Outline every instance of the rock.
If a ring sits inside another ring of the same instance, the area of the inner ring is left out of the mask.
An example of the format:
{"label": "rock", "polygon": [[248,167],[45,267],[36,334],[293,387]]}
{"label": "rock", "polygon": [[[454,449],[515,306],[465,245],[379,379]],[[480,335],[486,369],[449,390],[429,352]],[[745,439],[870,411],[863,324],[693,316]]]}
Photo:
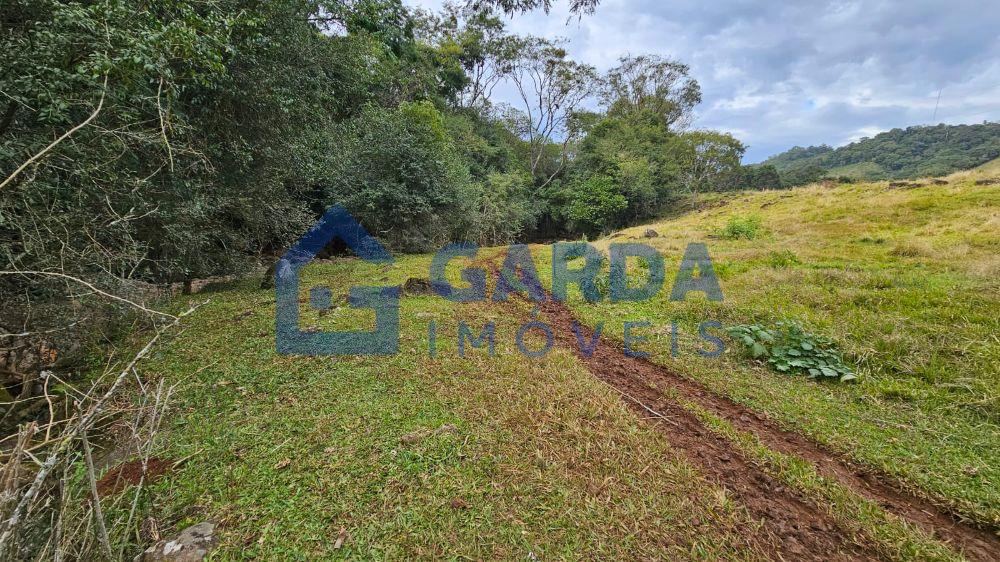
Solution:
{"label": "rock", "polygon": [[210,521],[205,521],[190,527],[181,532],[179,536],[172,540],[159,542],[145,550],[135,561],[139,562],[198,562],[204,559],[211,550],[216,546],[218,541],[214,535],[215,523]]}
{"label": "rock", "polygon": [[409,278],[405,283],[403,287],[403,293],[408,296],[429,295],[434,295],[435,293],[432,285],[427,279],[413,278]]}
{"label": "rock", "polygon": [[645,239],[646,238],[656,238],[660,235],[655,230],[651,229],[647,229],[644,234]]}
{"label": "rock", "polygon": [[261,289],[275,289],[275,277],[277,262],[273,262],[268,268],[264,274],[260,286]]}

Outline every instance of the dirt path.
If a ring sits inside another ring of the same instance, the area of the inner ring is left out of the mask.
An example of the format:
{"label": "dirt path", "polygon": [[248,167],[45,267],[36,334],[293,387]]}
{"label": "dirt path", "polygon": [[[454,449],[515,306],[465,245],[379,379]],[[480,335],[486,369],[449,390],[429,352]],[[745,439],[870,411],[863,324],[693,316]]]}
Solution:
{"label": "dirt path", "polygon": [[644,417],[654,419],[658,427],[669,434],[671,443],[692,459],[709,475],[731,490],[756,518],[764,520],[767,531],[777,539],[777,553],[784,557],[803,559],[811,557],[829,559],[832,551],[851,557],[877,557],[873,549],[857,546],[858,537],[846,537],[828,513],[763,472],[736,450],[729,441],[712,433],[696,417],[677,402],[666,397],[659,388],[670,388],[687,400],[728,421],[740,430],[751,432],[771,449],[811,461],[821,475],[833,478],[860,495],[881,505],[889,512],[915,523],[944,542],[949,543],[973,560],[1000,560],[1000,537],[964,522],[930,502],[888,483],[887,477],[855,465],[841,456],[830,452],[800,434],[783,430],[764,416],[711,391],[699,383],[676,374],[647,360],[626,356],[619,347],[603,343],[588,357],[580,351],[572,325],[577,322],[583,341],[591,341],[593,331],[579,323],[565,303],[550,300],[537,306],[552,327],[557,345],[572,350],[594,375],[620,392],[625,400]]}
{"label": "dirt path", "polygon": [[[739,430],[753,433],[765,445],[773,450],[810,461],[819,474],[834,479],[861,496],[882,506],[886,511],[918,525],[925,531],[976,561],[1000,561],[1000,531],[982,529],[895,484],[893,478],[859,466],[799,434],[784,430],[765,416],[712,391],[703,385],[644,359],[626,356],[620,348],[601,342],[589,356],[580,351],[574,324],[583,341],[592,341],[593,331],[578,320],[566,304],[555,300],[545,291],[548,301],[534,304],[552,327],[556,344],[573,352],[594,376],[617,390],[629,406],[670,436],[670,443],[703,469],[705,473],[733,492],[755,519],[762,521],[778,558],[802,559],[881,558],[875,547],[862,537],[846,536],[831,514],[789,488],[759,468],[726,439],[713,433],[692,413],[675,400],[666,397],[660,388],[670,388],[685,399],[726,420]],[[496,278],[501,272],[495,262],[486,258],[478,263],[488,267]]]}

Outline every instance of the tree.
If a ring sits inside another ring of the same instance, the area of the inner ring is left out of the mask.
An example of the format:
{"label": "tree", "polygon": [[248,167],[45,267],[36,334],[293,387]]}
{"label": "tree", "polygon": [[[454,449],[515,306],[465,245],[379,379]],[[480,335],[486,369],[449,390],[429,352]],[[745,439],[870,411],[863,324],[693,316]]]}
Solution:
{"label": "tree", "polygon": [[441,113],[429,101],[404,103],[394,110],[370,106],[357,118],[339,126],[329,149],[329,173],[321,179],[324,208],[340,203],[371,232],[392,247],[407,251],[425,251],[450,239],[461,239],[471,228],[469,217],[473,215],[471,207],[475,200],[468,172],[447,133]]}
{"label": "tree", "polygon": [[467,108],[487,105],[494,88],[513,71],[515,61],[517,57],[517,40],[507,32],[503,21],[489,11],[446,3],[442,16],[426,15],[427,39],[436,45],[439,51],[455,57],[464,73],[465,78],[457,104]]}
{"label": "tree", "polygon": [[701,101],[700,85],[689,74],[689,67],[679,62],[654,55],[624,56],[619,61],[619,65],[608,71],[603,82],[602,101],[610,116],[620,116],[642,114],[655,115],[670,130],[685,128],[691,120],[693,108]]}
{"label": "tree", "polygon": [[692,131],[683,134],[678,139],[682,147],[681,154],[682,161],[680,178],[683,185],[693,197],[704,191],[724,189],[726,181],[734,177],[736,172],[740,170],[740,162],[746,147],[730,134],[711,131]]}
{"label": "tree", "polygon": [[523,118],[513,118],[512,122],[528,142],[531,173],[536,176],[546,152],[546,148],[555,138],[562,137],[559,163],[555,171],[539,179],[542,186],[547,185],[564,167],[566,160],[566,149],[573,139],[572,130],[567,127],[571,115],[590,94],[597,80],[596,70],[591,66],[569,60],[562,44],[539,38],[529,37],[518,40],[517,51],[521,54],[515,63],[511,78],[523,102]]}
{"label": "tree", "polygon": [[772,164],[762,164],[761,165],[747,166],[743,168],[743,177],[739,187],[745,189],[755,189],[759,190],[770,189],[777,189],[781,188],[781,179],[778,171]]}
{"label": "tree", "polygon": [[569,202],[565,210],[565,214],[573,231],[589,234],[596,234],[616,226],[621,212],[627,208],[628,202],[624,196],[620,193],[613,179],[607,176],[593,175],[577,183],[571,184]]}

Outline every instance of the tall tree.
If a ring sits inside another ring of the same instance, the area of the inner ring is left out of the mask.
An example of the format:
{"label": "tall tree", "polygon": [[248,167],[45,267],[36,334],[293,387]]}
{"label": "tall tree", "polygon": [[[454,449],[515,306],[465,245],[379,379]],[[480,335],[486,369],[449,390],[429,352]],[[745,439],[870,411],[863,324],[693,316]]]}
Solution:
{"label": "tall tree", "polygon": [[740,170],[740,163],[746,147],[730,134],[711,131],[691,131],[680,136],[682,165],[680,177],[683,184],[693,197],[704,191],[725,189],[724,182],[731,181]]}
{"label": "tall tree", "polygon": [[688,66],[679,62],[654,55],[621,57],[618,65],[607,72],[603,83],[602,102],[612,116],[646,113],[656,116],[671,130],[685,128],[691,121],[693,109],[701,100],[700,86],[689,74],[690,70]]}
{"label": "tall tree", "polygon": [[508,33],[503,20],[488,10],[446,3],[441,15],[420,12],[425,40],[434,44],[442,55],[455,57],[462,68],[465,78],[457,100],[461,107],[481,107],[487,105],[495,87],[513,72],[515,60],[518,56],[516,38]]}
{"label": "tall tree", "polygon": [[575,129],[568,127],[571,116],[591,94],[599,78],[594,67],[570,60],[561,43],[533,37],[520,38],[517,48],[520,55],[511,74],[511,80],[515,86],[521,99],[524,118],[520,120],[521,131],[529,145],[530,171],[537,176],[552,140],[560,139],[561,149],[556,170],[540,179],[542,186],[547,185],[565,166],[568,145],[573,139]]}

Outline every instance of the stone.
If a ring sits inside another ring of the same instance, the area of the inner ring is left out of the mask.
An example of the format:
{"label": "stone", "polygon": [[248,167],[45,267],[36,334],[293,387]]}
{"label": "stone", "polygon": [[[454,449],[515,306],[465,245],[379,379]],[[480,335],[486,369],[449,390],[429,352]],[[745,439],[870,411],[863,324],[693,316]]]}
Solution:
{"label": "stone", "polygon": [[409,278],[405,283],[403,287],[403,293],[408,296],[412,296],[431,295],[435,294],[432,284],[427,279],[413,278]]}
{"label": "stone", "polygon": [[180,533],[175,539],[167,541],[160,541],[147,549],[135,560],[138,562],[201,562],[217,544],[219,540],[214,536],[215,522],[205,521],[189,527]]}

